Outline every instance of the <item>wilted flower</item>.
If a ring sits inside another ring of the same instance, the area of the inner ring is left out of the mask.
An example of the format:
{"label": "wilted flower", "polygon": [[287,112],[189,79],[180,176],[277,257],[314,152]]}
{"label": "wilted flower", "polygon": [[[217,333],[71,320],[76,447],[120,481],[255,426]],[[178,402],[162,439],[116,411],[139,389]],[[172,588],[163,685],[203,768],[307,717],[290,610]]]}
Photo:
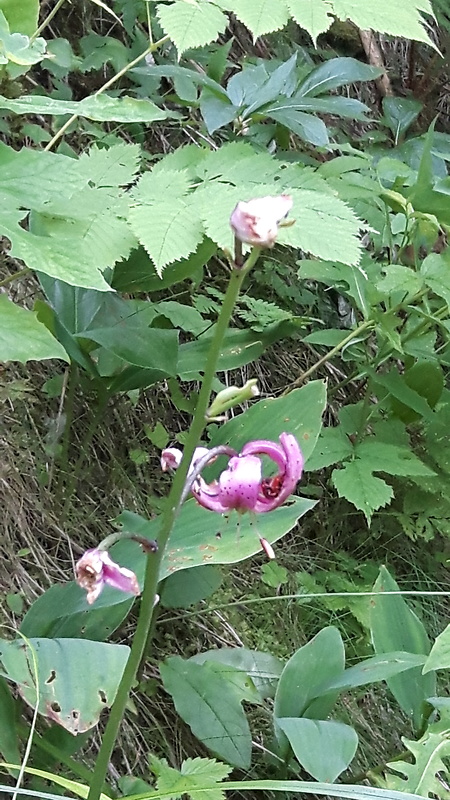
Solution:
{"label": "wilted flower", "polygon": [[269,196],[253,199],[247,202],[242,201],[237,204],[230,218],[230,224],[237,239],[255,246],[264,247],[272,247],[277,237],[280,223],[287,215],[291,209],[293,202],[291,196],[285,194],[277,196]]}
{"label": "wilted flower", "polygon": [[[181,463],[183,452],[178,448],[174,447],[164,448],[161,454],[161,460],[160,458],[161,466],[163,471],[174,471]],[[203,447],[196,447],[189,469],[189,473],[191,473],[197,463],[209,452],[207,448]]]}
{"label": "wilted flower", "polygon": [[124,592],[139,595],[140,590],[136,575],[130,570],[115,563],[110,557],[107,551],[99,548],[87,550],[77,563],[75,568],[76,580],[79,586],[87,591],[87,601],[90,605],[98,598],[105,584]]}
{"label": "wilted flower", "polygon": [[[223,471],[218,479],[209,484],[200,476],[192,483],[191,490],[193,495],[204,508],[220,513],[226,513],[235,508],[238,512],[252,511],[259,513],[270,511],[282,505],[292,493],[302,473],[304,460],[296,439],[292,434],[282,433],[278,444],[267,440],[258,440],[247,443],[243,448],[240,454],[230,457],[227,468]],[[260,455],[266,455],[276,463],[279,471],[274,477],[263,478]],[[200,460],[194,456],[193,463]],[[166,457],[163,450],[162,462]]]}

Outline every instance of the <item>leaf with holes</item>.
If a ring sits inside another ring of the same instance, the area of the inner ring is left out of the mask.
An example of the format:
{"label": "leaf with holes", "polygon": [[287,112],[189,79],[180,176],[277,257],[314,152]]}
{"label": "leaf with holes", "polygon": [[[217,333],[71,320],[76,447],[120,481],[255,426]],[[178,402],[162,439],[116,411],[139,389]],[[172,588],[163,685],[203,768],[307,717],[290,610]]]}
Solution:
{"label": "leaf with holes", "polygon": [[[50,639],[37,638],[28,640],[0,641],[0,660],[4,677],[17,684],[20,694],[30,706],[35,707],[37,700],[40,713],[63,727],[74,735],[88,730],[96,725],[103,710],[112,705],[129,653],[128,646],[73,639]],[[36,673],[39,679],[39,684],[36,692]]]}

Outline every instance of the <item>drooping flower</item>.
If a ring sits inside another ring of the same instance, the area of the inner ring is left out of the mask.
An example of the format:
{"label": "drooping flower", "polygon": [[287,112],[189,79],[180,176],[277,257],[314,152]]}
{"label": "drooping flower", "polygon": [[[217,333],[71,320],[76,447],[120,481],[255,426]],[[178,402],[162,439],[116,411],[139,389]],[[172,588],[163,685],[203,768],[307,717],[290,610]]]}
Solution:
{"label": "drooping flower", "polygon": [[[257,440],[247,443],[239,454],[230,456],[227,468],[223,471],[218,479],[208,484],[199,474],[191,486],[191,491],[201,506],[218,513],[226,513],[234,509],[240,512],[251,511],[258,513],[268,512],[282,505],[293,492],[302,473],[304,460],[296,438],[292,434],[282,433],[278,443],[266,440]],[[275,476],[266,478],[262,477],[262,468],[261,455],[266,455],[278,466],[278,472]],[[200,461],[194,457],[191,472],[195,469],[195,461]]]}
{"label": "drooping flower", "polygon": [[[164,448],[161,454],[161,466],[163,471],[174,471],[181,463],[183,452],[178,448],[174,447]],[[197,447],[194,452],[194,453],[189,470],[189,474],[194,469],[199,460],[203,458],[208,453],[208,449],[204,447]]]}
{"label": "drooping flower", "polygon": [[79,586],[87,591],[87,601],[90,605],[97,599],[106,584],[124,592],[139,595],[140,590],[136,575],[130,569],[120,566],[111,559],[107,551],[99,548],[95,548],[86,551],[75,566],[76,580]]}
{"label": "drooping flower", "polygon": [[277,196],[269,196],[253,199],[247,202],[241,201],[237,204],[230,217],[230,224],[237,239],[248,244],[261,247],[273,247],[278,234],[279,225],[291,210],[293,202],[291,196],[285,194]]}

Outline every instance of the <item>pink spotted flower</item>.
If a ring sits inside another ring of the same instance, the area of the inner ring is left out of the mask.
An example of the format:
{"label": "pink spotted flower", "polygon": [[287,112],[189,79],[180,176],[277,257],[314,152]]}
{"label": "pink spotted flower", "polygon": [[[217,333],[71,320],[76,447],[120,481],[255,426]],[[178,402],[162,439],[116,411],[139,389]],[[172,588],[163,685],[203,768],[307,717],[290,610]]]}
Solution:
{"label": "pink spotted flower", "polygon": [[137,595],[141,594],[136,575],[131,570],[120,566],[112,560],[107,551],[99,548],[95,548],[86,551],[77,563],[75,568],[76,580],[79,586],[87,591],[87,601],[90,605],[97,599],[106,584],[123,592]]}
{"label": "pink spotted flower", "polygon": [[[247,443],[238,454],[230,456],[227,468],[222,472],[218,479],[208,483],[198,474],[192,482],[191,492],[201,506],[216,512],[224,514],[234,509],[242,513],[249,511],[260,513],[271,511],[282,505],[293,492],[302,473],[304,460],[296,438],[292,434],[282,433],[279,438],[279,443],[267,440],[257,440]],[[274,477],[263,478],[261,455],[266,455],[276,464],[278,471]],[[168,462],[165,450],[161,458],[163,464]],[[191,475],[195,470],[195,455],[190,470]],[[181,450],[174,461],[181,461]],[[177,448],[170,448],[171,452]]]}

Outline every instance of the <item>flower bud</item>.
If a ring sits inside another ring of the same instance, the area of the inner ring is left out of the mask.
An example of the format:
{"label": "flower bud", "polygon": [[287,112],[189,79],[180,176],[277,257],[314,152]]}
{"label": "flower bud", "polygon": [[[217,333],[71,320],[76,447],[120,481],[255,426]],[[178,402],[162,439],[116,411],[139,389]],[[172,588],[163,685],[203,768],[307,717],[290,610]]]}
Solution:
{"label": "flower bud", "polygon": [[277,237],[280,224],[290,211],[293,203],[291,196],[287,195],[279,195],[252,199],[248,202],[240,201],[235,208],[230,217],[230,224],[238,240],[259,247],[272,247]]}

